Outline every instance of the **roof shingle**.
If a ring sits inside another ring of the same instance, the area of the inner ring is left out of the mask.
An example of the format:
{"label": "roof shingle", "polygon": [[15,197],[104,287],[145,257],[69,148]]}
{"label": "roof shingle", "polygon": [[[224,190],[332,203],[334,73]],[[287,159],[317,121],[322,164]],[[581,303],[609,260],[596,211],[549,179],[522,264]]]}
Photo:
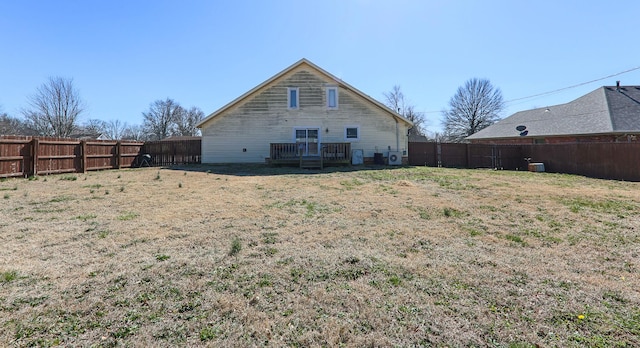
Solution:
{"label": "roof shingle", "polygon": [[508,138],[520,137],[520,131],[516,130],[516,126],[525,126],[527,131],[526,137],[535,137],[569,135],[581,135],[615,133],[640,132],[640,86],[623,86],[618,89],[614,86],[604,86],[568,103],[518,112],[468,137],[469,140]]}

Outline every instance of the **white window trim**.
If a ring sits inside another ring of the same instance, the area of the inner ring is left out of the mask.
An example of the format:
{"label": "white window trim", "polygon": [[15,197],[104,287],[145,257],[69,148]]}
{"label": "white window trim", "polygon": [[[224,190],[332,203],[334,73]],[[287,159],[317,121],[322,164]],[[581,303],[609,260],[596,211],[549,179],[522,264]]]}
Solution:
{"label": "white window trim", "polygon": [[[339,103],[339,98],[338,87],[336,86],[332,86],[330,87],[326,87],[326,107],[329,109],[338,109]],[[335,99],[336,105],[334,106],[330,106],[329,103],[329,92],[330,90],[334,90],[335,92]]]}
{"label": "white window trim", "polygon": [[316,130],[318,134],[318,152],[322,151],[322,141],[323,143],[322,136],[321,127],[317,126],[295,126],[294,128],[293,126],[292,137],[292,143],[296,143],[297,140],[296,133],[297,130]]}
{"label": "white window trim", "polygon": [[[345,141],[348,141],[355,142],[359,141],[361,137],[361,133],[360,126],[354,125],[348,125],[344,127],[344,137]],[[355,138],[348,138],[347,135],[347,129],[349,129],[350,128],[356,128],[357,130],[357,137]]]}
{"label": "white window trim", "polygon": [[299,130],[317,130],[318,132],[318,141],[321,142],[322,135],[321,128],[320,126],[294,126],[292,130],[293,130],[292,135],[292,139],[294,143],[296,140],[296,131]]}
{"label": "white window trim", "polygon": [[[299,99],[300,94],[299,93],[299,88],[297,87],[288,87],[287,90],[287,108],[290,109],[298,109],[300,108]],[[294,90],[296,91],[296,107],[292,107],[291,104],[291,91]]]}

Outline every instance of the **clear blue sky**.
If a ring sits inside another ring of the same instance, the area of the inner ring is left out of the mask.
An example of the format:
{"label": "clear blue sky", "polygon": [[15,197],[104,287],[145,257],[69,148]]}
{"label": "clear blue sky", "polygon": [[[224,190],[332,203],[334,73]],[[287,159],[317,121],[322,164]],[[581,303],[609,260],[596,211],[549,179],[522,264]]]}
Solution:
{"label": "clear blue sky", "polygon": [[[574,85],[640,66],[640,50],[637,27],[640,4],[638,0],[600,1],[565,1],[561,0],[515,1],[396,0],[392,1],[352,0],[302,1],[298,0],[156,1],[83,0],[65,1],[0,0],[0,110],[17,117],[27,104],[27,98],[51,76],[71,77],[88,107],[83,118],[116,119],[132,124],[141,124],[143,113],[154,100],[170,97],[186,107],[197,106],[209,114],[298,60],[304,57],[376,99],[397,84],[420,112],[442,111],[458,87],[471,77],[486,78],[502,90],[506,101]],[[546,96],[509,103],[503,117],[520,110],[567,102],[602,85],[613,85],[617,79],[624,85],[640,85],[640,69],[625,74]],[[440,128],[440,112],[426,113],[429,130]]]}

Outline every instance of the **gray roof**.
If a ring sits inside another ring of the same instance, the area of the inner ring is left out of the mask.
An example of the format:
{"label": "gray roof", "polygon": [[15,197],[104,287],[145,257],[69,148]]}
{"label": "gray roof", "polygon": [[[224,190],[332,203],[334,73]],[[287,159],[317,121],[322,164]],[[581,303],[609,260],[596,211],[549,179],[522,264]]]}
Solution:
{"label": "gray roof", "polygon": [[604,86],[568,103],[518,112],[468,137],[469,140],[521,137],[521,132],[515,128],[519,126],[526,126],[527,137],[559,136],[564,135],[580,135],[640,132],[640,86],[621,86],[618,90],[617,86]]}

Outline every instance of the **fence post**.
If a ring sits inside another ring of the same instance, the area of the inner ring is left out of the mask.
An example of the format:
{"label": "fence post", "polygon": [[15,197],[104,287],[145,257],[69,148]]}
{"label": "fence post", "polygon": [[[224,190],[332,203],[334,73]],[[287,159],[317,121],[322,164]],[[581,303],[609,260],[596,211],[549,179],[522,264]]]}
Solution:
{"label": "fence post", "polygon": [[171,164],[169,165],[175,165],[176,162],[175,157],[176,159],[176,146],[175,142],[171,142]]}
{"label": "fence post", "polygon": [[116,167],[117,169],[121,169],[121,141],[117,141],[116,146],[116,162],[117,160]]}
{"label": "fence post", "polygon": [[83,173],[87,174],[87,160],[88,156],[87,151],[87,141],[85,140],[81,140],[81,151],[82,157],[81,161],[82,161],[81,165],[82,167]]}
{"label": "fence post", "polygon": [[31,175],[36,176],[38,172],[38,165],[37,167],[38,161],[39,143],[38,138],[33,138],[32,141],[32,150],[31,148],[32,154],[32,167],[30,168],[31,172]]}
{"label": "fence post", "polygon": [[471,163],[470,158],[471,154],[470,156],[469,145],[471,144],[465,144],[466,156],[466,164],[465,168],[469,169]]}

